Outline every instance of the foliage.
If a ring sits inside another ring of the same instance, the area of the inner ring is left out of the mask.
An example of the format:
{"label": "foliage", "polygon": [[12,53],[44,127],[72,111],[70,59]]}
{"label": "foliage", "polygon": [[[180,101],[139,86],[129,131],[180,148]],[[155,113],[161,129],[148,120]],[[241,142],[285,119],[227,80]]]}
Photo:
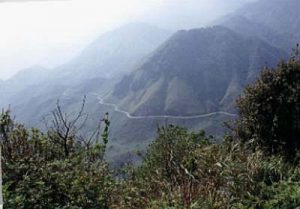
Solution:
{"label": "foliage", "polygon": [[[2,148],[2,162],[4,196],[5,208],[68,208],[108,208],[111,193],[113,189],[114,181],[110,170],[103,157],[104,149],[105,145],[99,144],[90,147],[84,146],[84,143],[76,142],[68,143],[68,152],[66,156],[64,143],[57,143],[62,139],[58,136],[55,140],[54,135],[45,134],[36,129],[26,129],[23,125],[17,124],[11,119],[8,110],[1,115],[0,120]],[[108,131],[107,123],[104,129]],[[70,141],[69,137],[66,141]]]}
{"label": "foliage", "polygon": [[240,118],[237,122],[237,128],[236,128],[238,136],[243,142],[253,142],[254,147],[259,147],[271,154],[284,154],[289,158],[294,158],[296,153],[300,148],[300,65],[300,61],[296,59],[292,59],[286,63],[284,62],[280,63],[276,69],[267,69],[263,71],[259,79],[254,84],[247,87],[244,93],[237,102]]}
{"label": "foliage", "polygon": [[285,209],[296,209],[300,208],[300,187],[299,182],[283,181],[278,182],[270,186],[263,184],[261,188],[260,194],[256,196],[251,196],[247,199],[241,200],[241,203],[234,204],[233,208],[240,209],[249,208],[255,208],[272,209],[276,208]]}
{"label": "foliage", "polygon": [[[150,146],[143,163],[137,170],[133,170],[132,172],[123,184],[124,187],[120,194],[127,193],[126,197],[123,201],[124,208],[143,208],[151,202],[153,198],[159,196],[171,207],[175,197],[178,198],[184,202],[189,202],[189,199],[193,192],[193,185],[197,182],[195,182],[191,172],[195,169],[193,159],[189,153],[193,151],[198,145],[208,143],[208,141],[205,137],[204,132],[189,134],[186,129],[174,126],[165,127],[159,128],[158,132],[159,136]],[[185,183],[186,187],[182,187]]]}
{"label": "foliage", "polygon": [[[172,125],[158,129],[158,138],[150,145],[141,165],[137,167],[128,167],[119,174],[117,179],[112,177],[112,172],[103,158],[103,144],[97,144],[88,148],[80,143],[75,143],[68,156],[64,155],[64,148],[48,138],[48,134],[44,134],[38,130],[34,129],[29,130],[18,124],[10,124],[7,141],[3,140],[2,144],[3,152],[3,166],[4,200],[6,208],[87,208],[91,209],[102,208],[135,208],[139,209],[146,208],[158,209],[163,208],[175,209],[188,208],[193,209],[260,208],[264,209],[277,208],[297,208],[300,204],[300,172],[299,165],[286,162],[281,156],[274,156],[268,157],[258,150],[254,152],[244,145],[235,141],[232,136],[225,136],[223,143],[215,144],[212,137],[207,137],[203,131],[197,132],[190,132],[186,129]],[[9,119],[9,113],[4,113],[5,117]],[[14,122],[10,119],[5,121]]]}
{"label": "foliage", "polygon": [[159,136],[150,146],[143,162],[141,166],[137,168],[128,168],[127,173],[127,178],[119,183],[118,188],[118,192],[113,195],[114,203],[111,208],[150,208],[154,209],[163,208],[177,209],[182,208],[226,209],[227,208],[259,208],[263,209],[280,208],[295,208],[300,206],[299,186],[300,178],[300,172],[299,165],[287,163],[283,158],[279,156],[267,157],[260,151],[253,152],[242,144],[234,142],[230,136],[226,137],[224,142],[220,144],[210,143],[203,132],[197,134],[193,133],[189,133],[186,129],[174,126],[171,126],[159,129]]}
{"label": "foliage", "polygon": [[194,133],[190,133],[185,129],[174,126],[170,126],[159,129],[159,136],[150,146],[144,160],[142,165],[131,172],[130,177],[123,182],[120,195],[125,195],[126,199],[122,202],[123,208],[221,208],[221,206],[228,206],[237,198],[243,197],[245,191],[249,191],[254,190],[254,186],[251,181],[251,173],[255,172],[260,157],[260,153],[250,154],[244,154],[248,152],[238,145],[233,146],[231,143],[217,144],[209,142],[211,138],[206,137],[204,132]]}

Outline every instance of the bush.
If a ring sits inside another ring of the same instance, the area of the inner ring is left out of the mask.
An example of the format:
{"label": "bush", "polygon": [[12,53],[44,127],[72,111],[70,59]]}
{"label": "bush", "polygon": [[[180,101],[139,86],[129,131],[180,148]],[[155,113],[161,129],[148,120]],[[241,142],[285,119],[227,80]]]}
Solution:
{"label": "bush", "polygon": [[[65,155],[65,147],[63,142],[60,137],[55,138],[53,134],[45,134],[36,129],[26,129],[23,125],[17,124],[11,119],[9,110],[0,115],[0,135],[2,151],[2,166],[3,180],[4,208],[48,209],[57,208],[63,209],[72,208],[87,208],[91,209],[102,208],[108,208],[111,200],[111,195],[114,188],[114,180],[106,162],[103,157],[105,147],[106,137],[104,143],[85,146],[85,143],[76,142],[68,143],[69,155]],[[104,134],[109,130],[106,125]],[[71,141],[68,137],[66,141]]]}
{"label": "bush", "polygon": [[36,129],[29,130],[18,124],[14,124],[7,113],[2,124],[6,131],[0,137],[6,136],[2,143],[3,151],[3,184],[5,208],[27,208],[37,209],[41,208],[50,209],[58,208],[121,209],[133,208],[140,209],[146,208],[153,209],[163,208],[176,209],[188,208],[193,209],[224,209],[228,208],[239,209],[257,208],[261,209],[282,208],[286,209],[297,208],[300,203],[300,171],[299,164],[289,164],[280,156],[267,157],[260,151],[253,152],[241,143],[237,143],[229,136],[220,144],[213,143],[211,137],[207,137],[203,131],[195,133],[181,127],[171,126],[159,128],[157,139],[150,145],[142,163],[139,167],[129,167],[117,177],[125,177],[115,179],[102,156],[106,146],[102,144],[91,145],[87,147],[73,142],[69,153],[65,156],[64,147]]}
{"label": "bush", "polygon": [[243,95],[238,99],[237,104],[240,117],[237,121],[236,131],[240,139],[244,142],[251,142],[253,146],[261,148],[268,153],[275,154],[283,154],[288,158],[293,159],[300,147],[300,62],[296,60],[291,60],[287,63],[283,62],[278,65],[276,69],[268,69],[264,70],[258,80],[252,85],[248,86],[245,90]]}
{"label": "bush", "polygon": [[263,152],[259,151],[254,152],[244,145],[240,143],[236,143],[230,136],[225,138],[224,142],[217,144],[208,141],[210,138],[205,136],[204,132],[194,133],[190,133],[186,129],[174,126],[169,126],[159,129],[159,136],[150,146],[141,166],[134,168],[129,168],[125,179],[119,182],[118,187],[118,191],[113,195],[114,203],[112,208],[147,208],[151,209],[162,208],[179,209],[183,208],[196,209],[200,208],[207,209],[224,209],[228,208],[243,209],[259,208],[260,209],[283,208],[295,208],[300,205],[298,195],[299,191],[300,173],[299,164],[291,164],[286,162],[282,156],[273,156],[269,157],[265,156]]}
{"label": "bush", "polygon": [[242,199],[247,198],[248,194],[255,194],[260,189],[257,183],[266,177],[267,173],[271,173],[272,166],[268,167],[263,164],[263,156],[261,152],[252,153],[244,147],[227,140],[223,143],[217,144],[210,142],[211,138],[205,136],[205,132],[193,133],[189,133],[186,129],[174,126],[170,126],[159,129],[159,136],[150,146],[141,167],[131,169],[126,179],[120,183],[120,195],[115,199],[123,201],[117,203],[118,208],[168,208],[172,209],[187,208],[205,208],[209,209],[218,208],[229,208],[235,203]]}

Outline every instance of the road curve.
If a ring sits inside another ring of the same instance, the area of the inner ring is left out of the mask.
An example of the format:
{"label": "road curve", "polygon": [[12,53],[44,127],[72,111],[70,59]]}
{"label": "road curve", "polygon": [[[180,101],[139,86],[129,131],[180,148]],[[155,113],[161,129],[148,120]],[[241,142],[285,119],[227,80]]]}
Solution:
{"label": "road curve", "polygon": [[116,104],[105,102],[104,101],[102,97],[96,94],[93,95],[96,95],[98,100],[99,100],[99,104],[106,106],[112,107],[116,113],[117,112],[124,114],[127,118],[132,119],[157,119],[161,118],[180,119],[193,119],[209,117],[220,114],[220,115],[224,115],[232,117],[237,117],[237,114],[221,111],[214,112],[210,113],[203,114],[190,116],[182,116],[164,115],[154,115],[140,116],[136,116],[132,115],[128,112],[120,109]]}

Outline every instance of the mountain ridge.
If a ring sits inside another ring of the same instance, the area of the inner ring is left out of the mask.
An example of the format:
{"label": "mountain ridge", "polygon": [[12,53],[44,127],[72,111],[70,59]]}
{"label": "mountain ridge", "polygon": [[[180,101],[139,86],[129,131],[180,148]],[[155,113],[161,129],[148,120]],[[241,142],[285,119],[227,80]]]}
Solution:
{"label": "mountain ridge", "polygon": [[[266,60],[270,60],[270,64],[274,65],[279,58],[284,58],[284,52],[281,51],[256,38],[246,38],[222,26],[215,26],[208,28],[196,29],[185,31],[183,30],[178,32],[174,35],[155,52],[142,66],[123,78],[108,97],[108,101],[113,101],[134,115],[145,114],[161,114],[190,115],[225,110],[233,110],[232,104],[228,105],[228,102],[239,94],[241,89],[248,83],[252,81],[262,68]],[[272,58],[272,51],[269,55],[267,50],[274,51],[276,59]],[[228,54],[233,54],[230,60]],[[214,87],[210,87],[212,83],[214,83]],[[243,73],[241,69],[246,69]],[[226,77],[229,79],[221,80]],[[263,56],[258,58],[254,56]],[[215,75],[219,75],[218,79]]]}

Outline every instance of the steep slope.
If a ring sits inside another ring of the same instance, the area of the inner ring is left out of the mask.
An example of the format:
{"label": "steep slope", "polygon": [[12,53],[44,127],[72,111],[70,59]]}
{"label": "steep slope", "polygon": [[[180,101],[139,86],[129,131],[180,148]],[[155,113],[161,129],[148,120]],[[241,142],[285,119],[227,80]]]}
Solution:
{"label": "steep slope", "polygon": [[260,0],[250,3],[246,4],[246,5],[232,14],[218,20],[214,22],[214,24],[221,25],[225,26],[233,30],[246,36],[255,36],[273,45],[284,49],[289,52],[300,40],[300,14],[299,10],[300,6],[300,0]]}
{"label": "steep slope", "polygon": [[164,44],[146,61],[135,71],[129,75],[125,76],[122,81],[117,84],[113,92],[109,95],[108,100],[114,101],[121,107],[136,115],[192,115],[201,114],[218,111],[233,111],[234,100],[239,94],[244,86],[255,78],[264,65],[274,65],[280,59],[286,57],[283,52],[257,39],[246,38],[226,28],[217,26],[211,28],[180,31],[173,36]]}

